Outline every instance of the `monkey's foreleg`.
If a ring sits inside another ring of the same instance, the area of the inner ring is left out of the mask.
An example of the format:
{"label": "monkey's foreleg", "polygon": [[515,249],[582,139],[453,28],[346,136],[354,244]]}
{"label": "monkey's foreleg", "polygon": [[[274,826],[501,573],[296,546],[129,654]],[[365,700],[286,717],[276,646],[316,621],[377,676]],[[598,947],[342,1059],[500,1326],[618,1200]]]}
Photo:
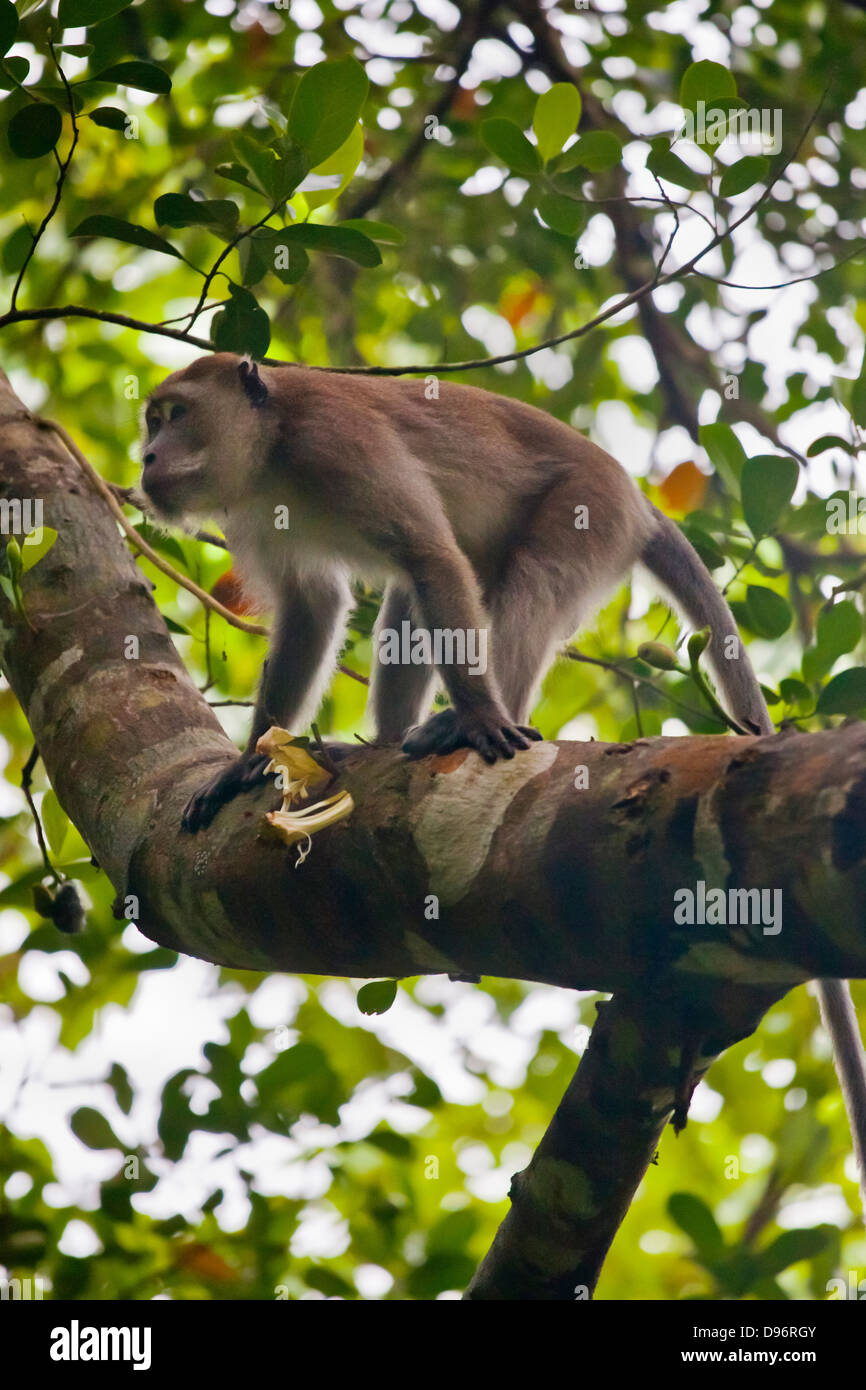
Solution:
{"label": "monkey's foreleg", "polygon": [[259,737],[272,725],[302,728],[314,713],[335,666],[346,613],[352,602],[346,579],[337,574],[311,577],[286,588],[274,628],[272,646],[262,674],[250,737],[245,751],[202,786],[188,802],[182,817],[182,828],[191,834],[208,826],[219,810],[237,795],[261,784],[268,759],[254,751]]}

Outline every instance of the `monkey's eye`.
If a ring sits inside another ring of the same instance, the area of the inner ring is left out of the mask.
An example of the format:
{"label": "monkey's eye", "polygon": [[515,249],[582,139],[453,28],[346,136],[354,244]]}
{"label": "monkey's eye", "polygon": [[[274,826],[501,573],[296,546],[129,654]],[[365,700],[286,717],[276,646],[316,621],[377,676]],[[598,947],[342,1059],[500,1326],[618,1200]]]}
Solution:
{"label": "monkey's eye", "polygon": [[182,404],[175,404],[171,406],[169,414],[169,420],[173,422],[184,417],[187,412],[187,407]]}

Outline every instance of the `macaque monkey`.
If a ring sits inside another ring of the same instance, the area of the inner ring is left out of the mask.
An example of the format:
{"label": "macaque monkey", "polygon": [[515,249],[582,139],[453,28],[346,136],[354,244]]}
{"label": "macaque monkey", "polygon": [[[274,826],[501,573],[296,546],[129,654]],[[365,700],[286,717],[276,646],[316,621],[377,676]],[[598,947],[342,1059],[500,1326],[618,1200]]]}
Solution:
{"label": "macaque monkey", "polygon": [[[146,403],[142,486],[151,512],[170,523],[219,520],[244,580],[275,609],[272,643],[261,681],[246,752],[218,771],[189,801],[181,823],[189,833],[206,828],[223,804],[260,781],[267,760],[254,752],[257,740],[273,722],[300,731],[314,714],[333,673],[351,603],[350,575],[387,582],[376,635],[407,624],[430,633],[489,634],[489,666],[482,672],[453,644],[456,659],[438,667],[452,706],[426,719],[434,675],[429,664],[376,664],[370,693],[378,743],[399,743],[411,758],[472,747],[488,762],[512,757],[540,735],[526,723],[539,683],[559,641],[570,637],[639,561],[693,624],[713,633],[706,653],[731,714],[740,726],[759,735],[775,731],[731,612],[699,557],[677,527],[647,501],[614,458],[564,423],[527,404],[474,387],[443,382],[431,400],[422,381],[324,372],[297,366],[261,367],[231,353],[215,353],[169,376]],[[846,982],[819,981],[821,1008],[834,1046],[863,1182],[866,1178],[866,1070],[856,1016]]]}
{"label": "macaque monkey", "polygon": [[206,827],[223,803],[258,780],[265,761],[255,754],[256,741],[272,722],[300,731],[315,712],[333,673],[351,600],[349,581],[353,573],[387,586],[375,635],[403,628],[489,636],[487,669],[458,658],[438,668],[452,707],[426,719],[435,671],[427,664],[375,664],[371,696],[378,743],[401,743],[411,758],[470,746],[489,762],[512,757],[540,735],[526,724],[538,686],[559,642],[572,635],[640,560],[698,625],[713,629],[708,655],[736,721],[757,734],[774,730],[732,615],[698,556],[675,525],[649,504],[614,458],[570,427],[533,407],[474,387],[443,383],[431,400],[422,381],[333,374],[295,366],[264,368],[228,353],[217,353],[167,377],[146,403],[142,485],[151,511],[168,522],[219,521],[244,582],[276,611],[272,640],[246,751],[193,797],[184,813],[185,830]]}

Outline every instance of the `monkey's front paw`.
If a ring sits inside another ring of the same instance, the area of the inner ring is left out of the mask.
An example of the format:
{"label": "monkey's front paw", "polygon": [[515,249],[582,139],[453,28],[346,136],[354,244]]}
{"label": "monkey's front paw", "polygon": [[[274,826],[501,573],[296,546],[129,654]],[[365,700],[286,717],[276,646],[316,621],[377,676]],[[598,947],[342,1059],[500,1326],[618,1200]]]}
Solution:
{"label": "monkey's front paw", "polygon": [[184,809],[181,826],[184,831],[194,833],[210,824],[221,807],[233,799],[238,793],[252,789],[264,780],[264,770],[270,758],[256,754],[243,754],[225,767],[205,784],[189,801]]}
{"label": "monkey's front paw", "polygon": [[493,763],[499,757],[512,759],[516,750],[529,748],[530,742],[538,740],[542,737],[533,727],[513,724],[503,713],[495,708],[487,711],[459,712],[452,708],[435,715],[407,735],[401,747],[411,758],[419,758],[431,754],[443,755],[464,747],[475,748],[486,762]]}

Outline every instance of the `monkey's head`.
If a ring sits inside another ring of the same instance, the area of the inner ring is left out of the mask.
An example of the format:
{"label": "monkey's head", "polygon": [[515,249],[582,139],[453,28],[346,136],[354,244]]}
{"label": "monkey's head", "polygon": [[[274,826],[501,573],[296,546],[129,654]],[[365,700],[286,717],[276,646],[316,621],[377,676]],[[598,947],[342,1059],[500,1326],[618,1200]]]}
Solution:
{"label": "monkey's head", "polygon": [[201,358],[169,376],[150,396],[143,411],[142,488],[152,510],[167,520],[215,516],[225,512],[248,495],[251,472],[266,453],[268,388],[254,363],[228,352]]}

